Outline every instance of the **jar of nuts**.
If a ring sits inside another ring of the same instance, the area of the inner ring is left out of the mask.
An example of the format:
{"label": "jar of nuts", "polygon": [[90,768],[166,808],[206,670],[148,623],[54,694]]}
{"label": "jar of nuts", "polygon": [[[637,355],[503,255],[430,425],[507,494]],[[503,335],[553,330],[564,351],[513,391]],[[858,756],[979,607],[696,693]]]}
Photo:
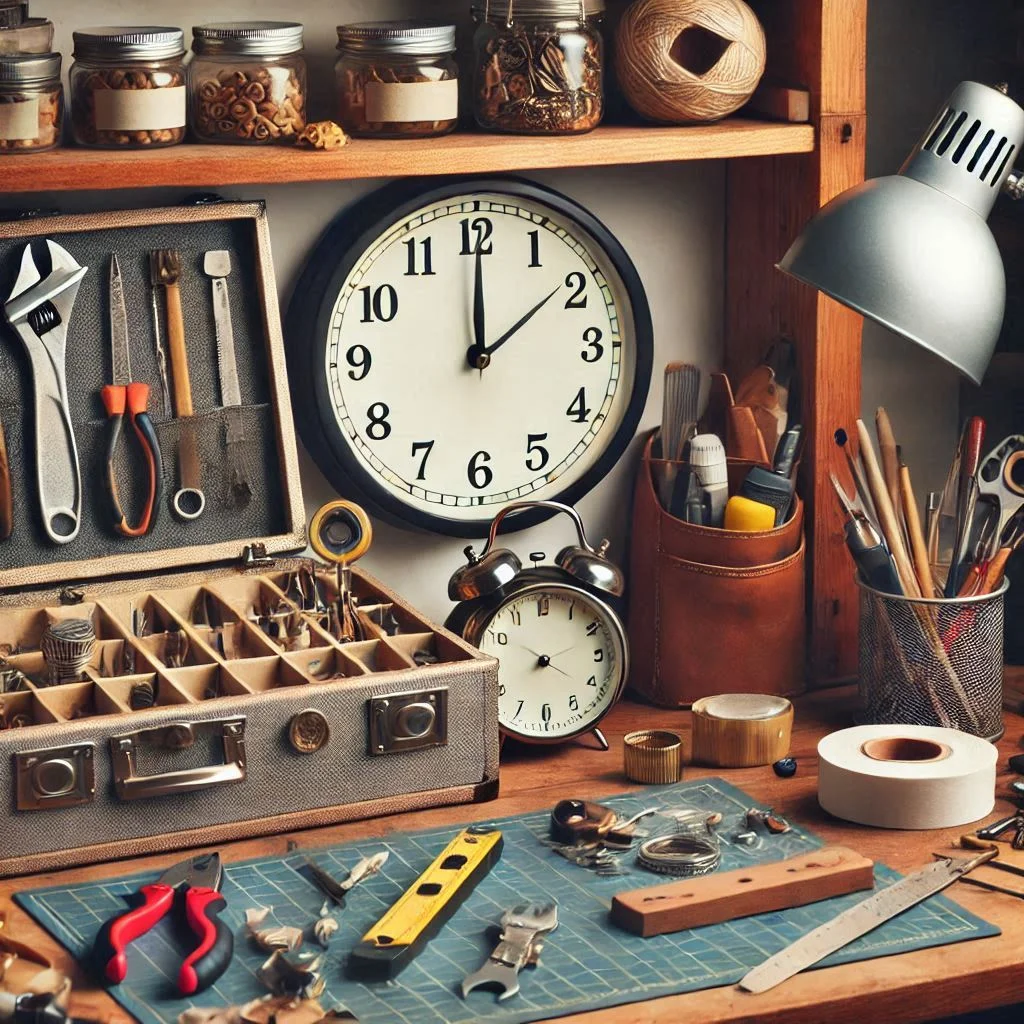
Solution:
{"label": "jar of nuts", "polygon": [[71,118],[75,141],[82,145],[103,148],[151,148],[179,144],[185,136],[186,114],[186,96],[184,62],[184,35],[181,29],[166,27],[102,27],[73,32],[75,62],[70,70]]}
{"label": "jar of nuts", "polygon": [[600,24],[605,8],[605,0],[473,0],[471,9],[478,26],[474,38],[474,109],[477,122],[484,129],[511,133],[563,135],[590,131],[600,123],[604,110],[604,52]]}
{"label": "jar of nuts", "polygon": [[193,60],[189,68],[189,80],[192,130],[196,138],[204,141],[228,143],[294,143],[304,130],[306,122],[306,66],[303,54],[303,25],[289,22],[236,22],[193,27]]}
{"label": "jar of nuts", "polygon": [[63,92],[60,79],[61,69],[61,55],[56,53],[38,55],[0,55],[0,153],[50,150],[59,143],[63,118]]}
{"label": "jar of nuts", "polygon": [[336,65],[340,123],[351,136],[383,138],[407,138],[437,136],[450,132],[456,127],[458,115],[458,66],[455,60],[455,25],[405,22],[377,22],[338,26],[340,55]]}

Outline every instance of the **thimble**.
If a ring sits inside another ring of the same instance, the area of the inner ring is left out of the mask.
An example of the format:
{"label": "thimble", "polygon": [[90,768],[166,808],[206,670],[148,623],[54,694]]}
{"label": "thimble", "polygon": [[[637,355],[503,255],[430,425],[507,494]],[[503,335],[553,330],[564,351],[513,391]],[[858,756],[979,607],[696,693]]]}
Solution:
{"label": "thimble", "polygon": [[82,619],[68,619],[52,623],[43,633],[40,644],[48,672],[48,685],[56,685],[64,682],[78,680],[92,656],[97,641],[91,621]]}

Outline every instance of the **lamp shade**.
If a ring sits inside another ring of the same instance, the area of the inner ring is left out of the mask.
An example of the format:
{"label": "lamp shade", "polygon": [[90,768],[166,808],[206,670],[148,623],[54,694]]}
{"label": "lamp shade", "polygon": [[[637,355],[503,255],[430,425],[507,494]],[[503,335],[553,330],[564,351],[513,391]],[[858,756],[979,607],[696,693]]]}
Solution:
{"label": "lamp shade", "polygon": [[1006,287],[1002,259],[986,220],[1024,140],[1024,110],[1001,92],[978,83],[963,82],[957,88],[898,174],[869,180],[839,195],[818,212],[778,265],[780,269],[939,355],[980,384],[995,347],[1003,319]]}

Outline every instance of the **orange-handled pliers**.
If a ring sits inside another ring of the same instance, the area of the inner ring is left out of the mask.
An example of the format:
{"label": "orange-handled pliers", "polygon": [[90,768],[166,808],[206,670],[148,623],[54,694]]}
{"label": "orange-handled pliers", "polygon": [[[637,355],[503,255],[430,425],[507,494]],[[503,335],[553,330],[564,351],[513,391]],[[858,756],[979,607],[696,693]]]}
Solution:
{"label": "orange-handled pliers", "polygon": [[[132,381],[127,329],[127,319],[121,275],[116,255],[111,255],[110,267],[109,298],[113,383],[101,388],[101,397],[112,426],[108,444],[106,465],[108,494],[111,502],[115,529],[125,537],[141,537],[148,533],[154,523],[162,489],[162,461],[158,437],[147,411],[150,389],[148,384]],[[148,482],[145,504],[138,525],[131,526],[122,508],[117,481],[116,458],[126,414],[131,423],[145,459]]]}

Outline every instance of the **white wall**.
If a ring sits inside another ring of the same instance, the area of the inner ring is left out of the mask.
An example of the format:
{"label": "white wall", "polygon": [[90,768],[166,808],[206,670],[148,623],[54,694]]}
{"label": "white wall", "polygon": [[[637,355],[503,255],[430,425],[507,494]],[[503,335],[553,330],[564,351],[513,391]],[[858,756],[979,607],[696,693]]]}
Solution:
{"label": "white wall", "polygon": [[[656,424],[660,408],[659,370],[669,359],[689,359],[708,370],[717,368],[721,351],[723,174],[718,163],[555,171],[531,176],[587,204],[617,234],[634,259],[647,288],[656,327],[655,381],[642,424]],[[1011,31],[1007,0],[874,0],[869,6],[868,174],[894,173],[946,95],[961,78],[982,75],[994,41]],[[305,23],[314,116],[329,116],[337,22],[414,16],[453,18],[462,28],[463,45],[469,35],[468,0],[297,0],[289,6],[276,0],[156,3],[151,0],[33,0],[33,12],[50,16],[57,25],[57,45],[70,64],[71,30],[75,25],[168,22],[187,28],[203,20],[292,17]],[[869,323],[864,336],[864,416],[870,420],[880,403],[890,410],[920,495],[941,486],[956,433],[959,378],[934,357]],[[282,306],[286,303],[299,265],[325,224],[345,205],[378,183],[224,189],[225,195],[268,200]],[[446,580],[462,561],[462,543],[380,526],[367,566],[437,618],[447,613]],[[614,554],[621,558],[636,447],[580,507],[592,535],[611,535]],[[86,196],[68,195],[32,197],[40,204],[76,209],[175,201],[176,193],[137,192]],[[553,551],[564,542],[567,525],[559,522],[510,539],[518,551]],[[332,495],[309,458],[304,458],[303,482],[309,511]]]}
{"label": "white wall", "polygon": [[[659,421],[661,399],[660,370],[669,359],[694,360],[707,371],[717,369],[722,348],[723,260],[723,169],[720,163],[683,164],[543,173],[529,176],[566,193],[589,208],[617,235],[634,260],[648,292],[656,331],[655,380],[642,424],[645,428]],[[329,3],[303,0],[287,5],[277,0],[217,0],[214,4],[183,0],[172,5],[126,0],[33,0],[32,12],[50,16],[57,25],[57,45],[70,65],[72,28],[85,25],[167,23],[186,28],[201,21],[290,17],[305,23],[314,116],[329,117],[336,24],[345,21],[416,16],[452,17],[469,33],[468,0],[380,0],[343,0]],[[258,187],[250,186],[219,190],[230,197],[267,199],[282,311],[304,257],[326,224],[348,203],[383,182]],[[450,607],[446,594],[448,576],[462,563],[465,542],[398,530],[382,524],[377,527],[375,547],[362,563],[432,616],[443,619]],[[579,506],[591,537],[612,536],[614,557],[625,559],[624,539],[636,449]],[[72,209],[106,208],[175,201],[177,193],[141,191],[85,195],[33,196],[34,204]],[[571,525],[562,518],[524,534],[512,535],[508,541],[522,556],[540,549],[550,556],[571,539]],[[310,459],[303,455],[303,483],[308,513],[334,495]]]}

